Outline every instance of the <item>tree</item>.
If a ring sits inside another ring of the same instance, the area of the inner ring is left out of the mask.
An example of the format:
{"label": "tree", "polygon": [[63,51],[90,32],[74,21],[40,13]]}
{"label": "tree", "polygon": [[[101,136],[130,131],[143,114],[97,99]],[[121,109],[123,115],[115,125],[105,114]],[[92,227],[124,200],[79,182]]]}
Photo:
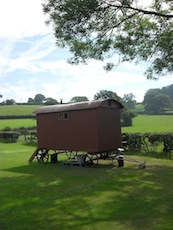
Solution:
{"label": "tree", "polygon": [[143,102],[145,110],[145,112],[149,113],[150,114],[155,114],[164,113],[164,108],[171,108],[171,101],[169,97],[165,94],[163,94],[161,89],[151,89],[147,91],[144,97],[144,101]]}
{"label": "tree", "polygon": [[121,125],[124,126],[132,126],[132,118],[136,117],[136,114],[130,110],[126,109],[124,109],[123,111],[122,109],[121,116]]}
{"label": "tree", "polygon": [[85,96],[77,96],[73,97],[70,101],[70,102],[75,103],[76,102],[89,101],[89,99]]}
{"label": "tree", "polygon": [[44,95],[40,94],[36,94],[34,100],[36,103],[41,103],[46,99]]}
{"label": "tree", "polygon": [[26,103],[30,104],[33,104],[35,102],[33,98],[28,98],[28,102]]}
{"label": "tree", "polygon": [[15,104],[15,100],[13,99],[7,99],[5,102],[6,105],[14,105]]}
{"label": "tree", "polygon": [[53,105],[58,104],[57,100],[50,97],[49,97],[45,99],[44,104],[45,105]]}
{"label": "tree", "polygon": [[[80,62],[86,63],[88,59],[104,60],[109,57],[117,53],[119,57],[119,62],[128,61],[134,61],[137,63],[141,61],[148,62],[148,68],[145,73],[148,78],[157,78],[162,75],[171,74],[173,71],[173,18],[173,1],[169,0],[152,0],[144,1],[142,5],[140,0],[81,0],[45,0],[43,7],[43,12],[49,15],[49,19],[46,23],[52,23],[56,40],[57,46],[64,47],[69,47],[69,50],[73,53],[74,57],[68,61],[73,64],[77,64]],[[117,63],[107,63],[105,69],[108,70],[112,69]]]}
{"label": "tree", "polygon": [[132,93],[128,93],[130,94],[124,94],[123,99],[127,108],[131,110],[134,109],[135,109],[136,102],[135,97],[136,96]]}
{"label": "tree", "polygon": [[167,97],[168,95],[171,100],[173,104],[173,84],[170,85],[166,87],[163,87],[162,89],[163,93],[167,95]]}
{"label": "tree", "polygon": [[103,99],[109,98],[112,99],[119,101],[121,104],[122,102],[122,100],[115,92],[106,90],[102,90],[100,91],[94,95],[94,100]]}

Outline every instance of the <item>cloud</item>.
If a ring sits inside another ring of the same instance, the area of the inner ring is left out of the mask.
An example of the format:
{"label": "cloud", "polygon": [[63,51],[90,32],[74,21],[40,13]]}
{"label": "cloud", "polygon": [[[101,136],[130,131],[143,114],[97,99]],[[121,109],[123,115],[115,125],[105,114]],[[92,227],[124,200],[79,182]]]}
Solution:
{"label": "cloud", "polygon": [[43,0],[7,0],[3,1],[1,0],[0,3],[0,37],[8,37],[19,38],[28,36],[33,36],[39,33],[44,34],[45,32],[47,33],[50,28],[48,30],[48,28],[45,24],[46,17],[43,13],[41,4]]}
{"label": "cloud", "polygon": [[[54,43],[54,39],[52,35],[53,34],[46,34],[48,35],[40,36],[35,39],[34,37],[31,39],[20,39],[15,42],[14,40],[8,39],[4,41],[1,38],[0,43],[2,47],[2,51],[0,54],[0,68],[1,78],[6,73],[12,72],[18,70],[24,70],[35,73],[37,72],[41,72],[42,70],[40,66],[44,58],[51,54],[56,48]],[[21,50],[23,49],[20,47],[24,47],[25,50]]]}

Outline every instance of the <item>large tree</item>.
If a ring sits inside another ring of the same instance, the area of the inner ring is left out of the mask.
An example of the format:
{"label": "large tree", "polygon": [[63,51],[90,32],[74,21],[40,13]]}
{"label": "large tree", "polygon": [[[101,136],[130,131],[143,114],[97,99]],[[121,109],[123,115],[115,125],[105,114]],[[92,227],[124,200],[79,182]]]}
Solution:
{"label": "large tree", "polygon": [[147,91],[144,97],[144,101],[143,102],[145,110],[146,113],[153,114],[157,114],[164,113],[164,109],[167,108],[171,108],[172,106],[170,98],[165,94],[163,93],[161,89],[151,89]]}
{"label": "large tree", "polygon": [[74,97],[69,101],[73,103],[78,102],[89,101],[89,99],[85,96],[76,96]]}
{"label": "large tree", "polygon": [[[113,55],[118,54],[120,62],[127,61],[133,61],[138,62],[143,61],[148,62],[148,68],[146,71],[147,78],[156,78],[173,72],[173,1],[169,0],[149,0],[145,1],[137,0],[45,0],[43,7],[44,12],[49,15],[49,20],[53,25],[54,32],[57,46],[64,47],[69,47],[70,50],[74,55],[70,62],[73,63],[85,62],[89,59],[93,58],[99,60],[104,60]],[[109,70],[118,63],[107,63],[105,68]]]}
{"label": "large tree", "polygon": [[36,94],[34,98],[34,102],[37,103],[41,103],[46,99],[44,95],[42,94]]}
{"label": "large tree", "polygon": [[103,99],[109,98],[112,99],[119,101],[121,104],[122,102],[121,96],[120,98],[115,92],[106,90],[102,90],[100,91],[94,95],[94,100]]}
{"label": "large tree", "polygon": [[135,96],[133,93],[128,93],[130,94],[124,94],[123,99],[127,108],[131,110],[134,110],[135,108],[136,103]]}
{"label": "large tree", "polygon": [[162,89],[163,93],[167,95],[167,97],[168,95],[171,100],[173,104],[173,84],[170,85],[166,87],[163,87]]}
{"label": "large tree", "polygon": [[54,105],[58,104],[57,100],[53,98],[49,97],[45,99],[43,103],[45,105]]}

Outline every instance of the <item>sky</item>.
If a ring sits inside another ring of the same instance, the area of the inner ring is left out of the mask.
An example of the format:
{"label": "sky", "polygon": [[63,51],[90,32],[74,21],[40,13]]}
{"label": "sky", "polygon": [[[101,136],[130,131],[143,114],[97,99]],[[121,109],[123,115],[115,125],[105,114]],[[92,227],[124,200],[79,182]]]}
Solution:
{"label": "sky", "polygon": [[[90,60],[87,65],[82,64],[78,65],[69,65],[66,60],[72,56],[67,49],[61,49],[55,46],[56,41],[51,26],[47,26],[45,23],[47,16],[43,14],[42,5],[43,0],[0,0],[0,93],[3,97],[0,100],[14,99],[17,103],[27,102],[29,98],[34,98],[36,94],[43,94],[46,98],[51,97],[59,101],[62,99],[64,103],[69,101],[76,96],[86,96],[89,100],[93,100],[95,94],[102,90],[109,90],[117,93],[121,98],[125,94],[132,93],[135,95],[137,102],[142,102],[146,91],[152,88],[161,88],[173,84],[173,75],[159,78],[159,80],[147,80],[144,75],[145,69],[145,63],[134,65],[136,64],[126,62],[121,64],[115,69],[107,73],[103,68],[104,63],[100,61]],[[116,57],[111,58],[116,61]]]}

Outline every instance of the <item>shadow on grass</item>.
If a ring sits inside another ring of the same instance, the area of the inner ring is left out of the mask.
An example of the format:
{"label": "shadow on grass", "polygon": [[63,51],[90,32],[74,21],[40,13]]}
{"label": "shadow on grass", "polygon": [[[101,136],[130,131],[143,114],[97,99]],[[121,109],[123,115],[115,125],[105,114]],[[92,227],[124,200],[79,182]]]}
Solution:
{"label": "shadow on grass", "polygon": [[92,168],[68,166],[62,166],[61,163],[55,164],[41,164],[34,162],[31,164],[1,170],[11,175],[0,179],[1,188],[1,210],[0,225],[1,229],[11,229],[11,224],[15,230],[26,229],[75,229],[132,229],[136,230],[153,229],[171,229],[173,222],[172,218],[173,206],[172,196],[173,186],[172,180],[173,172],[172,167],[150,166],[143,171],[131,166],[122,168],[113,168],[107,165],[96,168]]}

